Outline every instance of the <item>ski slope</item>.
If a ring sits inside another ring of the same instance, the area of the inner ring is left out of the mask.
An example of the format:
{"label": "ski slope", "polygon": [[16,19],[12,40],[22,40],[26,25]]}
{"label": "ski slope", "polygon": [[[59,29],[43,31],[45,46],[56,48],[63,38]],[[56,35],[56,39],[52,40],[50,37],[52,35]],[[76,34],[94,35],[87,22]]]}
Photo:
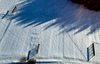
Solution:
{"label": "ski slope", "polygon": [[[95,63],[99,64],[100,63],[99,58],[100,54],[99,56],[100,50],[99,52],[100,44],[100,25],[99,27],[100,21],[100,12],[97,12],[88,10],[82,6],[80,6],[71,2],[68,0],[43,0],[45,1],[41,0],[0,0],[0,63],[5,63],[7,64],[14,63],[18,62],[20,58],[29,56],[29,58],[34,58],[37,60],[37,64],[43,63],[48,64],[97,64]],[[95,53],[96,53],[94,57],[89,60],[91,61],[87,61],[87,47],[89,47],[93,42],[95,46]],[[17,8],[14,13],[14,14],[11,13],[13,9],[16,5],[17,7]],[[38,44],[40,44],[38,55],[36,52]],[[30,50],[30,55],[29,53]]]}

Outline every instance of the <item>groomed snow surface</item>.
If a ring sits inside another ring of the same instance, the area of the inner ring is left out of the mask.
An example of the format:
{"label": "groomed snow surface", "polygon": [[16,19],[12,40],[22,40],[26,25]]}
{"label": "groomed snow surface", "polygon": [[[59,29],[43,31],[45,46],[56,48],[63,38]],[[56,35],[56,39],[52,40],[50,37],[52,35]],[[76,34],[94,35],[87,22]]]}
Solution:
{"label": "groomed snow surface", "polygon": [[[91,11],[77,4],[70,2],[70,0],[0,0],[0,63],[3,64],[15,64],[19,62],[19,58],[20,59],[23,57],[35,58],[37,62],[36,64],[100,64],[99,58],[100,56],[100,32],[100,25],[99,27],[100,19],[100,12]],[[95,51],[95,56],[93,57],[88,61],[87,60],[87,48],[93,43],[94,43]],[[17,6],[17,8],[13,14],[11,13],[15,6]],[[38,44],[40,44],[38,53],[36,53]]]}

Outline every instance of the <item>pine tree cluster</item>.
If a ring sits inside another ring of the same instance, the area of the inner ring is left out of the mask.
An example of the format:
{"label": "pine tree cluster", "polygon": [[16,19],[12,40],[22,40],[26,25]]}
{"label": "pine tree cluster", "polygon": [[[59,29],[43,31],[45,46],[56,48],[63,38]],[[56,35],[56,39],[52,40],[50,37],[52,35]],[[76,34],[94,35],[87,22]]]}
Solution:
{"label": "pine tree cluster", "polygon": [[100,0],[70,0],[74,3],[77,3],[83,5],[85,6],[83,7],[86,7],[90,10],[100,11]]}

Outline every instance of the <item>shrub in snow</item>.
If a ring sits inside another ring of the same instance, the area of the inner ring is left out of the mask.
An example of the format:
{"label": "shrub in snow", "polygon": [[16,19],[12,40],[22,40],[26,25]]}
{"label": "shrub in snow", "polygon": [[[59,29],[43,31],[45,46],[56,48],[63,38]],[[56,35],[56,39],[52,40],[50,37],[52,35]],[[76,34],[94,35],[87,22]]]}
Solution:
{"label": "shrub in snow", "polygon": [[28,64],[35,64],[36,62],[36,60],[34,59],[29,59],[27,63]]}
{"label": "shrub in snow", "polygon": [[23,57],[18,61],[22,62],[26,62],[27,58],[25,57]]}

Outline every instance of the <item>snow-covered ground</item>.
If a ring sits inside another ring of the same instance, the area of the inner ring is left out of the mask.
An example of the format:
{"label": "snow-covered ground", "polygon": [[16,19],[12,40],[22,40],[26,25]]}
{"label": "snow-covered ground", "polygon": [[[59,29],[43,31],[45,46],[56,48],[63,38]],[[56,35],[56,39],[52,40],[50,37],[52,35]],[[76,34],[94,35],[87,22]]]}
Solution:
{"label": "snow-covered ground", "polygon": [[[0,0],[0,63],[7,63],[9,64],[16,61],[19,61],[20,58],[29,56],[29,58],[34,58],[37,60],[37,64],[43,63],[50,64],[81,64],[98,64],[100,63],[99,58],[100,54],[99,56],[100,50],[99,52],[100,44],[100,25],[99,27],[100,21],[100,12],[97,12],[88,10],[82,6],[80,6],[77,4],[71,3],[70,0]],[[95,53],[96,53],[94,57],[89,60],[91,61],[87,61],[87,49],[93,42],[95,46]],[[11,12],[16,5],[17,7],[17,8],[13,15]],[[36,52],[38,44],[40,44],[38,55]],[[29,53],[30,51],[30,55]]]}

